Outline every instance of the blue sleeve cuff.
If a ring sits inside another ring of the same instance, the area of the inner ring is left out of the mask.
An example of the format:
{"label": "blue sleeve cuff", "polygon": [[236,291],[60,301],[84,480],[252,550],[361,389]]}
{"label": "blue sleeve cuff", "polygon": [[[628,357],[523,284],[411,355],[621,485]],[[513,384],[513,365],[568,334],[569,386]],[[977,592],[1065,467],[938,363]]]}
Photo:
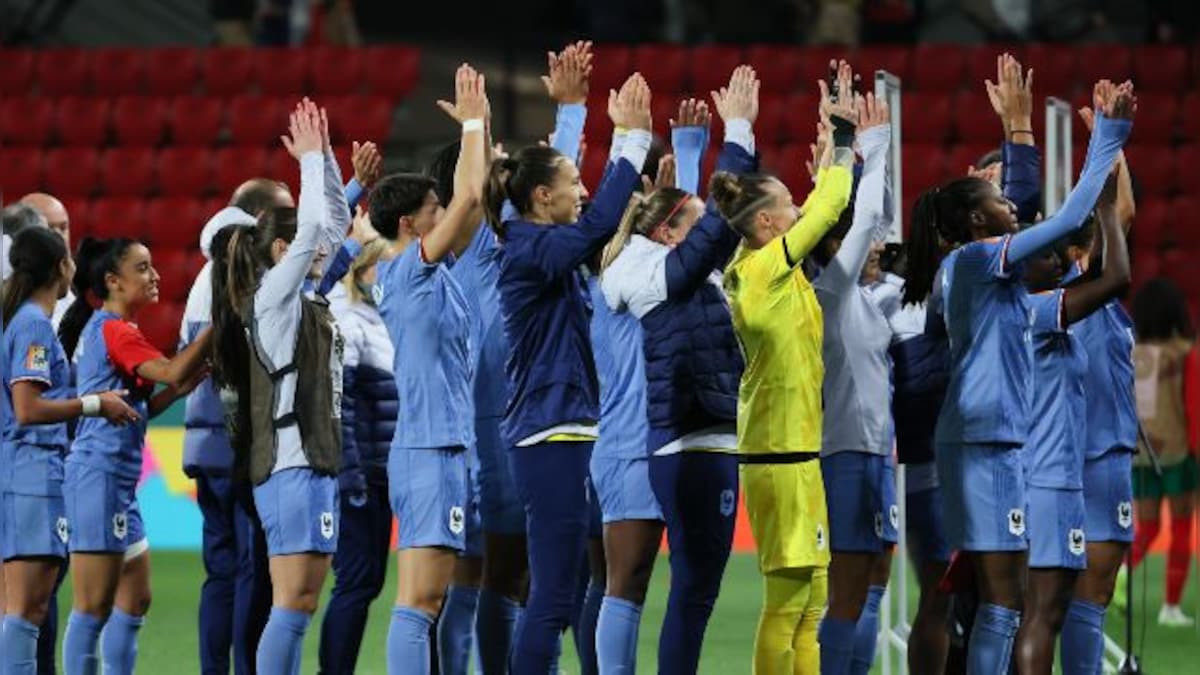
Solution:
{"label": "blue sleeve cuff", "polygon": [[351,211],[353,211],[365,193],[366,191],[363,185],[357,181],[357,179],[352,177],[346,185],[344,190],[346,200]]}
{"label": "blue sleeve cuff", "polygon": [[698,195],[703,154],[707,143],[707,128],[700,126],[684,126],[672,128],[672,148],[675,154],[676,172],[676,188]]}
{"label": "blue sleeve cuff", "polygon": [[587,114],[587,107],[583,104],[560,104],[556,116],[556,125],[551,140],[551,146],[574,161],[578,161],[581,142]]}

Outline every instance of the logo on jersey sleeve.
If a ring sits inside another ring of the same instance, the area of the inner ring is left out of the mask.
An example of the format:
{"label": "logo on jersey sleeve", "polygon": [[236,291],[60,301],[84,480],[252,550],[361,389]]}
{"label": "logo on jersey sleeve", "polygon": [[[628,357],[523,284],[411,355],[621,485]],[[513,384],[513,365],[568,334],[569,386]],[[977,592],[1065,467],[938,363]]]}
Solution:
{"label": "logo on jersey sleeve", "polygon": [[452,506],[449,511],[449,520],[448,524],[451,532],[456,535],[460,534],[464,531],[465,525],[465,517],[463,508],[460,506]]}
{"label": "logo on jersey sleeve", "polygon": [[25,362],[25,368],[29,371],[49,371],[49,360],[48,351],[46,347],[42,345],[30,345],[27,351]]}
{"label": "logo on jersey sleeve", "polygon": [[1124,529],[1129,529],[1132,525],[1133,518],[1132,509],[1132,504],[1128,501],[1123,501],[1118,503],[1117,508],[1117,518],[1119,526]]}
{"label": "logo on jersey sleeve", "polygon": [[899,512],[898,505],[892,504],[889,509],[889,518],[891,525],[893,529],[899,529]]}
{"label": "logo on jersey sleeve", "polygon": [[55,531],[57,536],[63,544],[67,544],[69,537],[69,524],[67,519],[65,516],[61,516],[56,520]]}
{"label": "logo on jersey sleeve", "polygon": [[1069,531],[1068,536],[1068,548],[1071,554],[1077,556],[1083,555],[1085,551],[1085,535],[1083,530],[1079,528],[1074,528]]}
{"label": "logo on jersey sleeve", "polygon": [[127,535],[127,517],[125,512],[120,512],[113,515],[112,519],[113,531],[114,537],[119,540],[124,540]]}
{"label": "logo on jersey sleeve", "polygon": [[876,512],[874,515],[874,530],[876,537],[882,538],[883,533],[883,514],[880,512]]}
{"label": "logo on jersey sleeve", "polygon": [[734,493],[732,489],[724,489],[720,495],[720,502],[719,506],[721,515],[725,517],[729,517],[734,513],[736,499],[735,501]]}
{"label": "logo on jersey sleeve", "polygon": [[1025,517],[1022,509],[1011,509],[1008,514],[1008,529],[1013,536],[1022,536],[1025,532]]}
{"label": "logo on jersey sleeve", "polygon": [[823,550],[825,547],[825,533],[824,528],[822,524],[817,524],[816,529],[816,546],[817,550]]}
{"label": "logo on jersey sleeve", "polygon": [[327,540],[333,539],[335,529],[334,526],[334,520],[332,512],[327,511],[321,513],[319,517],[320,532],[322,537]]}

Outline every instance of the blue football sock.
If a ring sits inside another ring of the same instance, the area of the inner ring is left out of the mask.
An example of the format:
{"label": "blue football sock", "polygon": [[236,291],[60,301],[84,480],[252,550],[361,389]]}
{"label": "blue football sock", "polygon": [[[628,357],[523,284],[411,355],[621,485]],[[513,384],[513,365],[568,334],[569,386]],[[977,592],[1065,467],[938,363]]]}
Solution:
{"label": "blue football sock", "polygon": [[1009,668],[1014,640],[1020,621],[1020,612],[990,603],[981,603],[977,611],[969,645],[967,671],[968,675],[980,675],[1009,672]]}
{"label": "blue football sock", "polygon": [[849,671],[855,643],[856,622],[847,620],[835,619],[827,615],[822,621],[818,633],[818,640],[820,648],[820,657],[821,675],[846,675]]}
{"label": "blue football sock", "polygon": [[850,671],[851,675],[867,675],[875,658],[879,623],[879,611],[882,598],[885,592],[885,587],[872,585],[868,590],[868,595],[856,626],[855,640],[851,662]]}
{"label": "blue football sock", "polygon": [[256,672],[288,675],[299,672],[304,636],[311,619],[308,613],[273,606],[267,623],[260,638],[256,661]]}
{"label": "blue football sock", "polygon": [[1069,606],[1061,634],[1061,647],[1060,652],[1062,672],[1066,675],[1099,675],[1104,648],[1104,635],[1103,628],[1106,608],[1083,600],[1073,600]]}
{"label": "blue football sock", "polygon": [[414,608],[397,605],[393,607],[391,620],[387,637],[387,662],[389,675],[427,675],[430,671],[429,646],[430,632],[434,619],[424,612]]}
{"label": "blue football sock", "polygon": [[475,630],[480,669],[484,675],[508,672],[508,664],[515,628],[522,609],[519,604],[500,594],[481,588],[478,597]]}
{"label": "blue football sock", "polygon": [[137,634],[144,622],[144,617],[137,617],[127,614],[119,609],[114,609],[104,627],[101,637],[101,655],[105,675],[133,675],[137,654]]}
{"label": "blue football sock", "polygon": [[96,653],[100,635],[105,622],[88,614],[73,610],[70,614],[63,641],[63,653],[64,671],[69,675],[95,675],[99,670],[99,661]]}
{"label": "blue football sock", "polygon": [[475,639],[474,634],[475,616],[480,592],[478,588],[452,585],[448,591],[437,629],[439,668],[444,675],[468,675],[470,656]]}
{"label": "blue football sock", "polygon": [[596,630],[595,645],[599,672],[609,675],[632,675],[636,669],[636,657],[642,607],[626,600],[605,595],[602,602]]}
{"label": "blue football sock", "polygon": [[37,671],[37,642],[40,631],[39,627],[32,624],[17,615],[6,615],[3,620],[3,638],[0,642],[3,646],[0,650],[0,671],[7,675],[34,675]]}
{"label": "blue football sock", "polygon": [[585,599],[578,622],[575,636],[580,659],[581,675],[598,675],[596,643],[596,633],[599,615],[604,597],[605,588],[603,583],[597,584],[594,580],[588,583]]}

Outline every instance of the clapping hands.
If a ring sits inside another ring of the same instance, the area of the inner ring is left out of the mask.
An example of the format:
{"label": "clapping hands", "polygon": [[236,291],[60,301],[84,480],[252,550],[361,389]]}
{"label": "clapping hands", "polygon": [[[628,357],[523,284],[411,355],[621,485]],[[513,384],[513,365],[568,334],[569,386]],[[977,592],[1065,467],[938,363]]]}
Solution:
{"label": "clapping hands", "polygon": [[561,53],[548,52],[548,75],[541,77],[550,97],[561,104],[577,104],[586,102],[589,90],[590,75],[592,71],[592,42],[579,41],[566,47]]}
{"label": "clapping hands", "polygon": [[622,86],[620,92],[610,91],[608,110],[611,119],[616,127],[620,128],[652,131],[652,121],[650,104],[651,100],[651,92],[648,84],[640,73],[633,73]]}
{"label": "clapping hands", "polygon": [[330,145],[328,134],[328,120],[324,109],[318,109],[315,103],[306,97],[299,103],[289,117],[289,134],[281,136],[281,140],[291,156],[298,160],[307,152],[321,152],[327,150]]}
{"label": "clapping hands", "polygon": [[461,124],[469,119],[486,119],[490,113],[490,109],[486,91],[486,84],[485,77],[468,64],[464,63],[457,70],[455,80],[456,97],[454,104],[443,100],[437,101],[437,105],[448,115]]}
{"label": "clapping hands", "polygon": [[759,106],[759,92],[761,84],[753,68],[747,65],[737,66],[733,72],[728,85],[710,93],[718,113],[726,123],[733,119],[747,119],[752,125],[757,118]]}

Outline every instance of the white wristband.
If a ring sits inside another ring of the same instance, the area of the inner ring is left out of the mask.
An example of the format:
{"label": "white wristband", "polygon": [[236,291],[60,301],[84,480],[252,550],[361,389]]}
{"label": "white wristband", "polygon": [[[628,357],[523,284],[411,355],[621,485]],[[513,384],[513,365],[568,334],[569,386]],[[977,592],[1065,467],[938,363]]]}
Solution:
{"label": "white wristband", "polygon": [[80,397],[82,408],[82,415],[86,417],[94,417],[99,416],[101,409],[101,401],[99,396],[94,394],[91,394]]}
{"label": "white wristband", "polygon": [[484,120],[480,118],[473,118],[462,121],[462,129],[463,133],[467,133],[475,131],[483,132],[484,128]]}

